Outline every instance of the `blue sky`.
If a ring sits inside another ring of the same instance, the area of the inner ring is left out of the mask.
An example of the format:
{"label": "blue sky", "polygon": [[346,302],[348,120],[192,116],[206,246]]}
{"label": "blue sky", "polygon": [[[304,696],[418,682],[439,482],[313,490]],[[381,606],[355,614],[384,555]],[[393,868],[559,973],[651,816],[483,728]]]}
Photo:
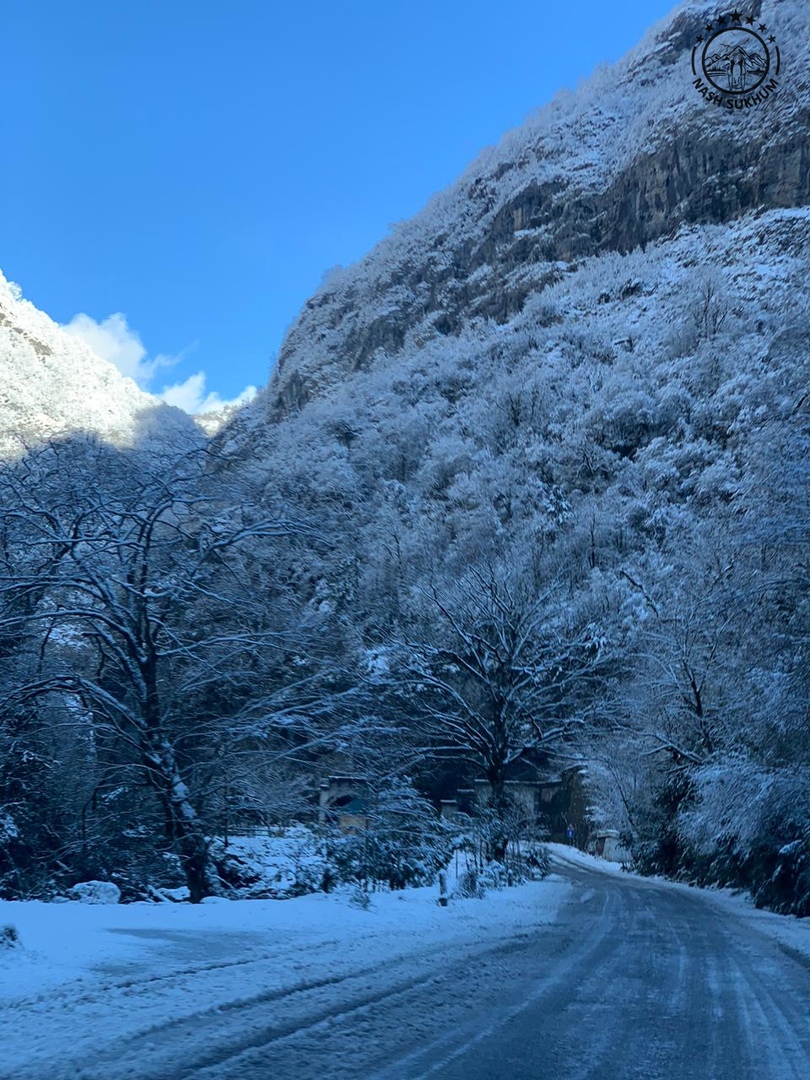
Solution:
{"label": "blue sky", "polygon": [[625,0],[620,4],[430,0],[403,3],[254,0],[93,0],[7,0],[3,7],[0,59],[5,161],[0,177],[3,220],[0,267],[38,307],[87,338],[154,393],[168,385],[185,384],[175,401],[192,407],[211,390],[226,400],[265,380],[286,328],[329,267],[354,261],[386,233],[389,224],[418,212],[433,192],[450,183],[476,155],[564,86],[573,87],[600,62],[616,60],[674,6],[674,0]]}

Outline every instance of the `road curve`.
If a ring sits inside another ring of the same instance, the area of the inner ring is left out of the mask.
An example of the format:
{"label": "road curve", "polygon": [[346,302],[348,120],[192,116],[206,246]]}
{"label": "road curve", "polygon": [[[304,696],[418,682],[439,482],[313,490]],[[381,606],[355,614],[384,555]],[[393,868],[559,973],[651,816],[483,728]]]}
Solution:
{"label": "road curve", "polygon": [[558,860],[556,865],[576,886],[560,920],[531,947],[536,963],[535,976],[505,984],[504,1005],[477,1031],[468,1029],[466,1042],[447,1040],[378,1075],[381,1079],[439,1076],[446,1080],[481,1080],[485,1078],[581,1080],[805,1080],[810,1078],[810,966],[737,918],[709,904],[698,890],[693,894],[634,877],[611,876]]}

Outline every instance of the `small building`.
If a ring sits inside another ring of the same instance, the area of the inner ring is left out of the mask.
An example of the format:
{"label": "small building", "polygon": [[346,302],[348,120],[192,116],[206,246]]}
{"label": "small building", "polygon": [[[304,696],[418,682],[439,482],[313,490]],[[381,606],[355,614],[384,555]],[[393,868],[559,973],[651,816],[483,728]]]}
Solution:
{"label": "small building", "polygon": [[604,829],[596,832],[589,846],[590,853],[597,855],[608,861],[629,865],[633,862],[631,852],[621,843],[619,831],[615,830]]}
{"label": "small building", "polygon": [[343,775],[329,777],[320,784],[318,820],[320,825],[332,824],[337,826],[342,832],[355,832],[364,830],[368,826],[369,803],[369,790],[367,781],[361,777]]}
{"label": "small building", "polygon": [[[563,771],[559,775],[541,779],[518,779],[505,781],[505,791],[510,802],[525,817],[527,829],[537,829],[547,839],[553,842],[572,844],[584,850],[591,838],[591,824],[589,819],[584,767],[577,765]],[[476,779],[472,788],[458,790],[454,799],[441,800],[440,816],[453,821],[474,813],[483,808],[491,798],[491,786],[485,779]]]}

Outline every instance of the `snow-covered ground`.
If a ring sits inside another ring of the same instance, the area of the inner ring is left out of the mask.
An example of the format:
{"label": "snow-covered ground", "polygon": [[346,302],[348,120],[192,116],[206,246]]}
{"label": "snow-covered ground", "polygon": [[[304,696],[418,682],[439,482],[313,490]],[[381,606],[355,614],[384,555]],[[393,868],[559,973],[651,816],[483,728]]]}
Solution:
{"label": "snow-covered ground", "polygon": [[[167,904],[0,903],[0,926],[12,923],[20,934],[19,947],[0,951],[0,1079],[5,1080],[136,1080],[178,1080],[182,1077],[266,1077],[268,1038],[278,1076],[310,1077],[306,1069],[328,1062],[331,1077],[354,1076],[359,1047],[391,1030],[400,1041],[419,1040],[433,1023],[432,1038],[465,1031],[458,1012],[474,999],[484,1002],[464,1038],[468,1040],[503,999],[505,1015],[519,1014],[525,1005],[513,968],[554,979],[576,960],[575,951],[599,948],[611,926],[610,907],[649,895],[650,911],[667,910],[666,895],[680,892],[725,912],[723,933],[744,937],[749,927],[777,941],[796,955],[810,958],[810,922],[757,911],[746,897],[625,875],[618,866],[566,847],[551,845],[558,872],[546,880],[439,907],[435,888],[373,894],[369,909],[354,907],[350,891],[285,900],[209,901],[201,905]],[[571,928],[606,896],[599,934]],[[554,934],[570,941],[550,968],[552,937],[538,936],[538,928],[555,924]],[[623,878],[631,890],[600,889],[592,872]],[[302,1046],[312,1055],[306,1068],[295,1065]],[[513,982],[519,1001],[507,1003]],[[613,920],[623,926],[629,907]],[[691,904],[682,909],[690,919],[697,909]]]}
{"label": "snow-covered ground", "polygon": [[291,900],[212,901],[198,906],[175,904],[90,905],[79,903],[0,902],[0,925],[12,923],[19,933],[20,947],[0,952],[0,1076],[5,1080],[63,1075],[51,1067],[90,1059],[114,1037],[130,1037],[156,1029],[170,1017],[174,1022],[261,999],[275,1001],[303,990],[328,988],[360,975],[373,979],[381,972],[401,978],[516,937],[552,920],[572,888],[562,878],[555,877],[501,892],[491,892],[482,900],[455,900],[446,908],[439,907],[435,887],[373,894],[368,911],[352,906],[349,893],[311,895]]}

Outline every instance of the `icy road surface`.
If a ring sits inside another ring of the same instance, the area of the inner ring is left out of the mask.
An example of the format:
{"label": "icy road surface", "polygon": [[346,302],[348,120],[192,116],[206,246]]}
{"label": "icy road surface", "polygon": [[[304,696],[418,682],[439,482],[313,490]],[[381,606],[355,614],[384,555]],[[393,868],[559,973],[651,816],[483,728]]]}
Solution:
{"label": "icy road surface", "polygon": [[[557,852],[555,879],[439,909],[429,891],[380,896],[372,911],[358,911],[331,897],[308,897],[298,901],[166,907],[90,908],[80,905],[2,905],[0,916],[14,915],[26,950],[0,966],[0,1076],[5,1080],[318,1080],[415,1078],[537,1080],[727,1080],[807,1080],[810,1075],[810,926],[755,912],[742,901],[605,871],[594,861]],[[44,921],[62,924],[62,939],[43,937]]]}

